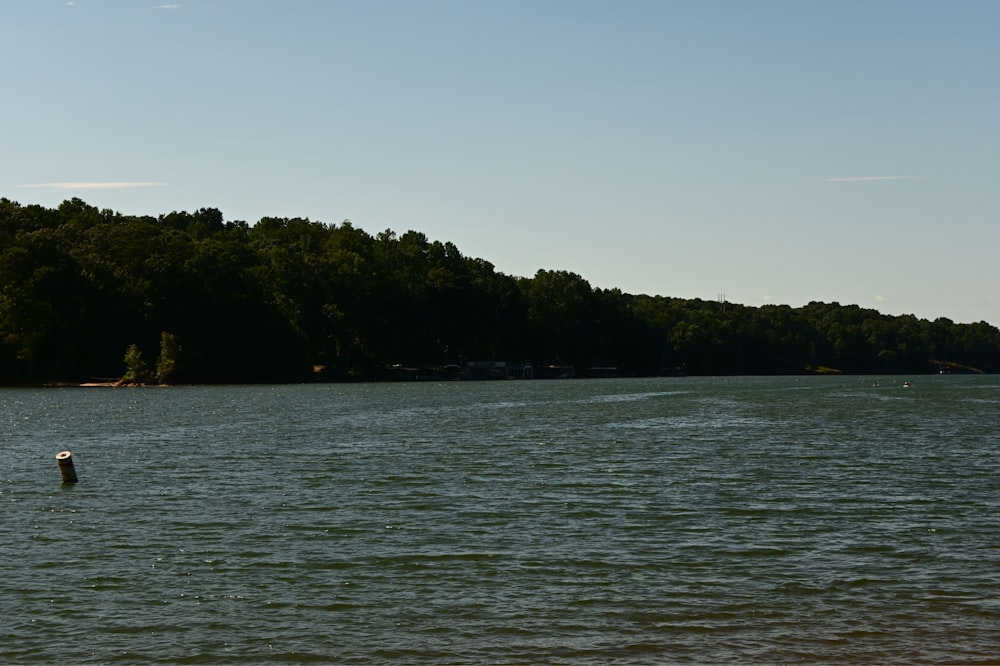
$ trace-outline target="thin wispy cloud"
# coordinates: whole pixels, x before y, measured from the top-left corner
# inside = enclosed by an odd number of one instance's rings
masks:
[[[164,186],[166,184],[161,182],[139,181],[65,181],[63,182],[40,183],[19,185],[18,187],[23,188],[59,190],[109,190]]]
[[[885,181],[912,180],[921,179],[921,176],[846,176],[842,177],[832,177],[824,179],[827,182],[852,182],[875,181]]]
[[[888,298],[880,294],[875,294],[873,297],[874,302],[878,304],[883,304],[888,302]]]
[[[159,10],[174,10],[179,8],[182,6],[179,4],[160,4],[162,5],[157,5],[152,8]]]

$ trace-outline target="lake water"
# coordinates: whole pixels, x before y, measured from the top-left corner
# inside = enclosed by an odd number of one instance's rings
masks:
[[[648,379],[114,389],[0,389],[0,663],[485,663],[496,664],[789,663],[997,663],[1000,655],[1000,376],[926,376],[904,389],[900,378],[829,377]],[[81,483],[62,486],[55,455],[70,448]]]

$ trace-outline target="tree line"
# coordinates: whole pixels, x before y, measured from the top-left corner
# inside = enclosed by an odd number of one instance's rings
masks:
[[[578,375],[600,372],[640,376],[671,374],[796,374],[821,371],[880,374],[916,373],[942,370],[1000,371],[1000,330],[985,322],[964,324],[941,318],[930,321],[910,316],[889,316],[853,305],[813,302],[799,309],[776,304],[755,307],[593,288],[582,276],[562,270],[539,270],[532,278],[505,275],[484,259],[466,257],[450,242],[431,241],[419,231],[368,233],[347,222],[327,224],[300,218],[265,217],[253,225],[227,220],[214,208],[152,216],[124,215],[71,198],[54,209],[0,199],[0,384],[116,378],[179,383],[252,382],[370,379],[392,376],[391,367],[461,368],[471,361],[506,361],[571,368]]]

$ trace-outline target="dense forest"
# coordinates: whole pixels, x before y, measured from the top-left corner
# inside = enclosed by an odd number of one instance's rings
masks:
[[[777,374],[828,372],[884,374],[1000,370],[1000,330],[984,322],[968,324],[886,315],[856,306],[814,302],[800,308],[778,305],[756,307],[595,289],[581,275],[559,270],[539,270],[532,278],[505,275],[484,259],[464,257],[452,243],[431,241],[419,232],[369,234],[348,222],[328,224],[297,218],[263,218],[255,224],[225,221],[221,212],[212,208],[154,216],[131,216],[93,207],[76,198],[53,209],[0,199],[0,384],[79,382],[111,378],[178,383],[272,382],[460,376],[492,360],[531,369],[530,376],[564,375]]]

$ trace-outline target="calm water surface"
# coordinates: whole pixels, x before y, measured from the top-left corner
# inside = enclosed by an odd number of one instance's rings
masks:
[[[0,663],[467,663],[518,664],[763,663],[996,663],[1000,658],[1000,377],[928,376],[903,389],[899,378],[822,377],[796,378],[726,378],[114,389],[0,389]],[[81,483],[62,486],[54,456],[71,448]]]

